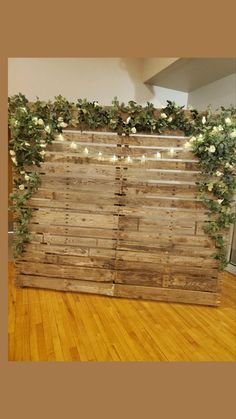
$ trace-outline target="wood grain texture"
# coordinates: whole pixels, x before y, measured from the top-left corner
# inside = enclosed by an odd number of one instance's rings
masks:
[[[23,253],[16,262],[18,286],[56,289],[83,292],[106,293],[109,288],[109,295],[122,297],[139,298],[211,305],[218,305],[220,297],[220,282],[217,275],[218,262],[211,257],[214,250],[214,243],[204,234],[204,224],[208,218],[202,203],[197,197],[197,188],[195,182],[201,178],[197,159],[183,147],[186,139],[181,133],[170,135],[143,135],[119,136],[115,134],[94,132],[95,133],[72,131],[64,131],[64,141],[55,140],[47,149],[45,161],[36,170],[40,173],[41,181],[39,189],[27,204],[34,209],[30,225],[32,236],[32,242],[25,245]],[[72,140],[76,144],[77,150],[71,147]],[[112,161],[112,155],[117,155],[118,160]],[[156,152],[161,153],[161,157],[157,157]],[[145,155],[145,160],[141,160],[141,155]]]
[[[31,288],[15,288],[15,277],[14,266],[11,262],[9,266],[8,341],[8,361],[167,361],[236,361],[236,284],[235,277],[227,273],[221,274],[222,286],[222,302],[220,307],[212,307],[166,302],[161,302],[109,297],[109,292],[112,288],[112,284],[96,284],[97,287],[102,286],[107,296],[87,294],[80,294],[68,291],[62,293],[54,290],[43,290]]]

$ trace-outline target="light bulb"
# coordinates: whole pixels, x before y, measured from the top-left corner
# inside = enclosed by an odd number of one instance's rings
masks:
[[[113,155],[111,159],[113,161],[117,161],[118,159],[119,158],[115,155]]]
[[[88,148],[86,147],[85,146],[84,153],[86,154],[90,153],[89,152]]]
[[[74,142],[73,141],[70,145],[70,148],[75,149],[77,149],[77,144]]]
[[[156,157],[157,159],[161,158],[161,153],[159,152],[156,153]]]

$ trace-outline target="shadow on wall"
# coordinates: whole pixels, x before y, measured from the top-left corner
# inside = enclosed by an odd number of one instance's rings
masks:
[[[152,101],[155,97],[155,93],[154,86],[148,85],[143,83],[141,77],[141,59],[137,58],[131,59],[133,58],[122,58],[119,63],[121,68],[126,70],[129,75],[132,82],[133,82],[134,88],[134,100],[140,104],[145,103],[148,101]]]

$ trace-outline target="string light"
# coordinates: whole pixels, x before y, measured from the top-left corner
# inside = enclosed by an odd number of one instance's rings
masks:
[[[77,149],[77,144],[74,142],[72,142],[70,146],[72,150],[73,149]]]
[[[132,158],[129,156],[127,156],[127,161],[128,163],[132,163]]]
[[[60,141],[64,141],[64,138],[62,134],[59,134],[58,139]]]
[[[161,158],[161,153],[159,152],[156,153],[156,158],[159,159]]]
[[[114,162],[118,160],[118,157],[115,155],[113,155],[111,159],[113,162],[114,160]]]
[[[171,146],[170,151],[171,156],[173,156],[174,152],[174,148],[172,147]]]
[[[88,148],[86,147],[85,146],[84,153],[86,154],[90,153],[89,152]]]
[[[146,159],[145,155],[142,155],[141,159],[141,163],[144,163]]]
[[[101,160],[102,156],[102,152],[100,151],[98,154],[98,159]]]

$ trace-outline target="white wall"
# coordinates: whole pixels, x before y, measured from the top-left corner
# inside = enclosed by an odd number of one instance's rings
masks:
[[[109,105],[114,97],[117,96],[119,100],[126,103],[130,100],[134,100],[140,104],[144,104],[148,101],[152,102],[156,107],[160,107],[166,104],[166,100],[175,100],[177,104],[187,106],[187,93],[177,91],[154,86],[146,85],[142,82],[142,59],[134,58],[10,58],[8,61],[8,92],[9,96],[22,92],[30,101],[34,101],[37,95],[42,100],[47,100],[52,99],[57,95],[61,94],[71,101],[76,101],[77,98],[86,98],[91,101],[98,100],[100,104]]]
[[[199,110],[204,110],[210,104],[214,110],[215,109],[221,106],[230,107],[228,106],[232,105],[236,106],[236,73],[220,79],[214,82],[190,92],[188,96],[188,104],[194,107]]]

